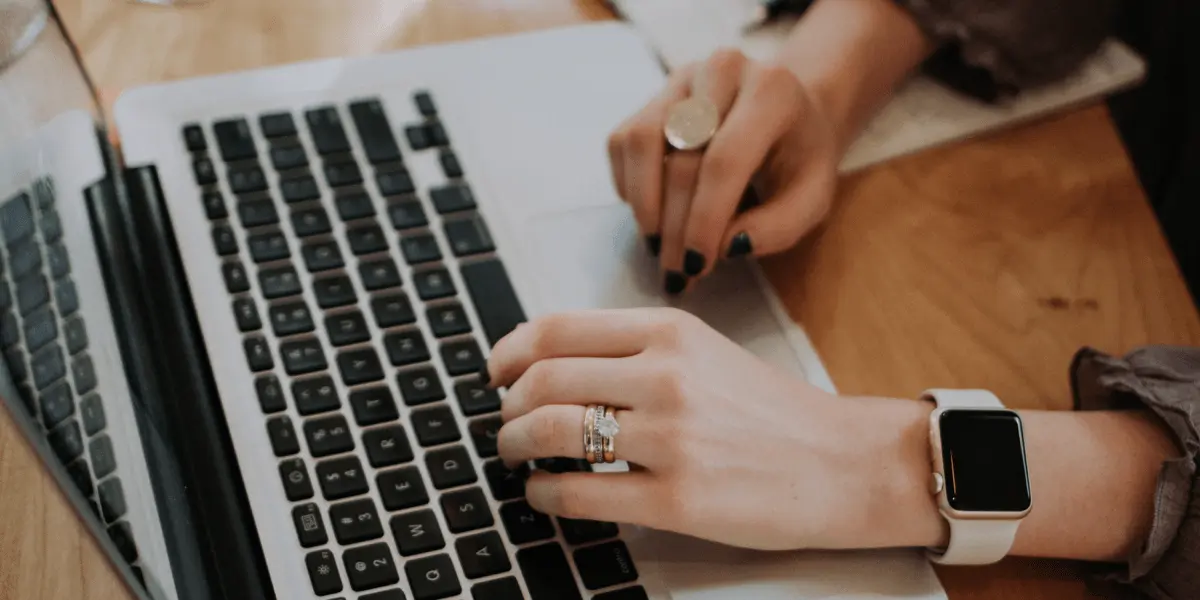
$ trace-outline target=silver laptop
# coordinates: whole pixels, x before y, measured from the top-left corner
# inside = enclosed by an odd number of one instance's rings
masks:
[[[0,99],[9,111],[0,124],[0,338],[4,351],[0,396],[138,597],[156,600],[298,598],[378,600],[461,598],[492,600],[886,597],[939,598],[941,589],[919,552],[756,554],[615,524],[556,519],[535,512],[521,499],[528,470],[588,470],[587,462],[551,458],[509,472],[495,456],[501,395],[482,387],[478,373],[492,344],[522,321],[545,312],[576,308],[666,305],[653,259],[645,255],[629,212],[612,190],[603,141],[613,126],[656,93],[664,76],[653,54],[622,25],[597,25],[217,76],[131,90],[117,100],[111,124],[100,116],[90,83],[53,17],[25,51],[0,72]],[[680,304],[762,357],[828,388],[828,378],[804,337],[751,266],[729,264]]]

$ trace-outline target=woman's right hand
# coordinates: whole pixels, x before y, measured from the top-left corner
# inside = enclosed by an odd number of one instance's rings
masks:
[[[663,92],[611,133],[608,146],[612,171],[619,195],[630,205],[651,250],[660,258],[667,293],[681,293],[692,278],[703,276],[722,258],[776,253],[794,245],[826,215],[833,196],[841,150],[834,127],[812,94],[790,70],[777,64],[754,61],[733,50],[719,50],[706,61],[683,68],[672,76]],[[695,94],[703,94],[715,104],[722,119],[717,132],[702,151],[669,151],[663,129],[672,105]],[[752,183],[761,203],[739,214],[738,208]]]

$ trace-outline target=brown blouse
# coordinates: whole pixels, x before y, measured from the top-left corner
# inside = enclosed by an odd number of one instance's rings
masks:
[[[1092,588],[1107,597],[1119,599],[1200,600],[1200,479],[1197,475],[1200,450],[1200,348],[1154,346],[1140,349],[1122,357],[1113,357],[1085,347],[1072,362],[1071,378],[1076,410],[1147,408],[1157,414],[1173,433],[1185,454],[1162,465],[1155,500],[1155,518],[1147,538],[1123,565],[1098,565]],[[1120,0],[894,0],[910,11],[929,35],[943,44],[938,58],[958,62],[958,68],[946,68],[944,63],[933,73],[967,93],[988,99],[1064,77],[1099,48],[1110,32]],[[981,75],[992,87],[978,86]]]

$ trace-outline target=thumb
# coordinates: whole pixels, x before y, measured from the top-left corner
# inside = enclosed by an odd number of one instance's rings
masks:
[[[780,190],[773,196],[758,204],[754,204],[736,216],[726,230],[722,244],[725,258],[735,258],[745,256],[764,256],[781,252],[790,248],[820,223],[828,212],[836,184],[837,177],[813,170],[793,179],[786,188]]]

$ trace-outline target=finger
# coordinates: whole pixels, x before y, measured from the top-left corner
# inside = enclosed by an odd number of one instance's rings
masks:
[[[662,218],[662,253],[660,260],[664,275],[664,289],[668,295],[677,295],[683,292],[687,285],[687,277],[683,271],[683,242],[690,202],[700,170],[702,155],[696,152],[678,152],[668,156],[664,164],[665,176],[664,204]]]
[[[764,67],[746,84],[726,119],[706,150],[688,215],[684,242],[686,246],[685,273],[698,275],[710,269],[719,253],[725,232],[754,174],[758,170],[781,135],[790,128],[796,108],[794,76],[781,67]]]
[[[735,258],[743,256],[764,256],[787,250],[799,242],[800,238],[816,227],[826,215],[836,186],[835,168],[814,166],[793,174],[792,182],[767,201],[735,217],[724,233],[721,247],[726,258]]]
[[[609,136],[607,145],[610,163],[610,168],[613,181],[614,187],[619,197],[624,201],[628,202],[628,198],[625,190],[624,177],[624,169],[625,165],[623,148],[627,134],[624,124],[622,124]]]
[[[627,201],[631,206],[642,233],[649,238],[660,234],[662,161],[666,150],[663,128],[668,107],[688,96],[693,68],[686,67],[672,74],[663,92],[632,118],[623,140],[622,154],[625,162],[622,172]]]
[[[637,354],[645,348],[654,322],[661,317],[656,309],[612,309],[558,313],[538,318],[515,329],[496,344],[488,360],[483,375],[495,387],[506,386],[517,380],[531,365],[540,360],[559,357],[622,357]]]
[[[558,357],[540,360],[532,365],[509,387],[502,404],[502,420],[508,421],[530,412],[541,406],[560,404],[584,405],[594,403],[635,409],[643,399],[639,382],[644,381],[645,367],[636,361],[624,358]]]
[[[583,432],[586,407],[574,405],[546,405],[536,409],[504,424],[499,431],[497,445],[499,455],[507,466],[518,465],[531,460],[562,457],[579,459],[584,458]],[[647,429],[644,419],[639,419],[635,411],[617,410],[615,417],[621,428],[617,436],[613,437],[613,449],[617,459],[651,467],[655,456],[655,433]]]
[[[545,514],[574,519],[585,519],[645,526],[653,526],[656,511],[660,503],[656,501],[661,484],[650,472],[585,473],[571,473],[553,474],[537,471],[526,481],[526,497],[531,507]]]

